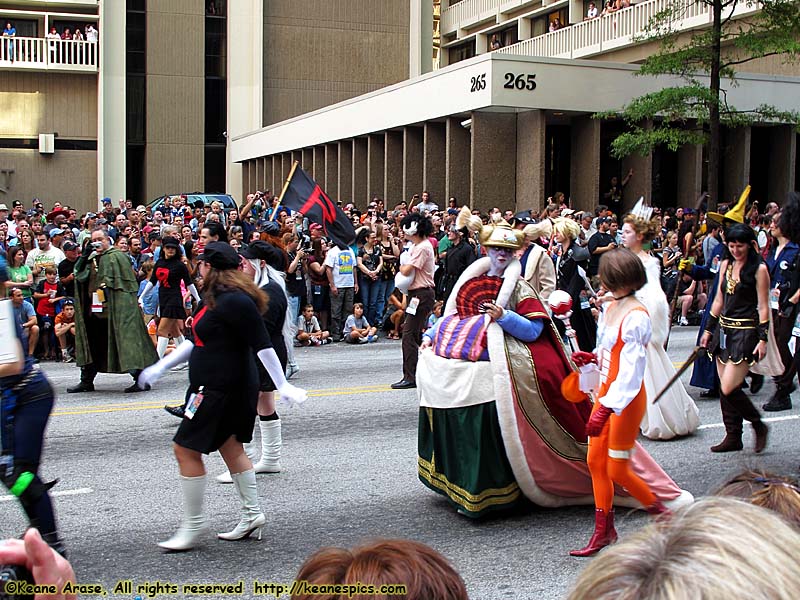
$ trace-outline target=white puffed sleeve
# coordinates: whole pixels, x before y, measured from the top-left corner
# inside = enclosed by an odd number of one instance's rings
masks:
[[[618,415],[631,403],[641,390],[646,364],[646,346],[650,341],[652,330],[649,314],[641,310],[634,310],[624,318],[621,328],[621,334],[624,344],[620,354],[620,364],[616,379],[611,383],[605,396],[601,397],[599,401],[602,405],[612,409]]]

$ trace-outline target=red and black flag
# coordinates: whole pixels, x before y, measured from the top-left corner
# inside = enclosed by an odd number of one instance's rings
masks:
[[[321,188],[299,165],[295,170],[281,200],[281,204],[294,211],[298,211],[310,221],[322,225],[325,235],[338,245],[348,246],[355,241],[355,230],[347,215],[333,202]]]

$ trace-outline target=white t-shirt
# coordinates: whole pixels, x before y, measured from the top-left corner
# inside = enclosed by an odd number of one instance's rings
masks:
[[[327,253],[324,263],[324,266],[332,268],[333,284],[336,288],[349,288],[355,286],[354,271],[356,263],[355,255],[351,249],[342,250],[334,246]]]
[[[38,275],[34,275],[34,286],[45,279],[45,273],[44,269],[49,266],[57,267],[59,263],[65,259],[64,253],[59,249],[51,244],[49,250],[43,251],[37,247],[31,250],[28,255],[26,261],[26,265],[33,270],[34,266],[39,266],[42,268]]]
[[[320,331],[320,326],[318,320],[316,316],[312,316],[311,320],[307,321],[304,315],[299,315],[297,321],[297,330],[300,332],[310,333]]]

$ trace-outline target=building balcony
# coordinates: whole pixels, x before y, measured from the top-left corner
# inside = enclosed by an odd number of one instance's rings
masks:
[[[528,7],[534,8],[548,5],[553,3],[557,0],[460,0],[441,11],[441,31],[444,36],[488,22],[494,24],[502,22],[504,14]]]
[[[14,7],[21,7],[27,9],[36,9],[77,8],[86,8],[99,7],[100,0],[13,0]]]
[[[16,37],[12,38],[0,38],[0,70],[38,70],[84,72],[98,72],[99,62],[99,44],[95,42],[35,38]]]
[[[647,0],[611,14],[580,22],[497,50],[498,52],[518,55],[574,59],[591,57],[638,43],[648,34],[647,26],[655,15],[675,5],[675,0]],[[703,2],[686,0],[681,15],[670,23],[671,30],[682,31],[709,27],[713,17],[711,7]],[[756,5],[748,6],[744,3],[737,3],[734,13],[736,18],[758,11]],[[729,15],[723,13],[723,19]]]

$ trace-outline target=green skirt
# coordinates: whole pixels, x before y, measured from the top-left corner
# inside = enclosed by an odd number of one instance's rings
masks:
[[[500,429],[495,402],[487,403],[461,408],[446,409],[420,408],[418,434],[418,475],[423,484],[446,497],[461,513],[477,519],[492,511],[506,510],[514,507],[524,499],[507,458]]]

